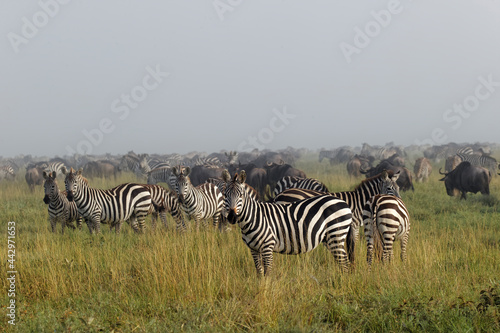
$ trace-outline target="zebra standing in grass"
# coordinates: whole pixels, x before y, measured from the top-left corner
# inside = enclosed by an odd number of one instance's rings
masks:
[[[355,243],[359,238],[359,229],[363,222],[362,214],[363,212],[363,206],[368,199],[378,194],[391,194],[399,197],[399,187],[396,182],[399,176],[399,172],[395,174],[395,173],[389,170],[390,171],[385,171],[378,175],[364,180],[352,191],[329,193],[331,195],[341,199],[347,203],[353,214],[353,221],[352,226],[354,230],[354,239]],[[324,193],[315,191],[300,189],[288,189],[274,198],[274,203],[289,203],[324,194]]]
[[[155,185],[156,184],[161,183],[165,183],[171,186],[173,180],[174,182],[175,178],[176,177],[172,175],[172,172],[170,167],[160,167],[149,171],[147,174],[147,184]]]
[[[63,167],[66,168],[65,164],[62,162],[58,161],[56,162],[49,162],[45,168],[44,169],[47,173],[51,173],[55,171],[57,175],[58,175],[62,174],[62,169]]]
[[[10,180],[14,180],[15,176],[15,172],[13,168],[12,167],[7,165],[8,166],[0,166],[0,180],[6,179]]]
[[[367,261],[370,268],[373,259],[374,239],[379,238],[382,242],[383,250],[382,258],[383,262],[393,261],[393,245],[394,241],[399,239],[401,243],[401,261],[406,262],[406,249],[409,236],[410,226],[410,219],[408,211],[404,203],[400,198],[390,195],[385,195],[377,195],[369,199],[364,206],[363,211],[364,227],[367,244]],[[374,233],[378,233],[378,237]]]
[[[346,254],[345,244],[346,239],[352,237],[351,226],[352,212],[344,201],[329,195],[323,195],[289,204],[281,204],[258,202],[249,196],[243,185],[246,179],[245,170],[231,178],[230,173],[226,169],[223,174],[223,179],[226,183],[224,206],[224,214],[231,224],[237,223],[241,229],[243,241],[250,249],[258,275],[266,275],[271,272],[273,260],[273,252],[278,252],[284,254],[298,254],[312,251],[322,242],[334,256],[342,271],[347,271],[349,264],[348,254],[351,255],[353,249],[349,247]]]
[[[173,188],[177,194],[182,209],[188,217],[192,218],[197,222],[203,221],[205,225],[207,219],[212,218],[214,226],[219,226],[223,202],[222,194],[218,187],[210,183],[204,183],[194,187],[191,183],[189,176],[191,170],[190,167],[182,167],[180,166],[172,168],[172,173],[175,177],[172,183]]]
[[[43,171],[43,176],[45,180],[44,187],[45,195],[43,199],[44,203],[48,205],[49,220],[51,225],[52,232],[56,232],[56,226],[59,221],[62,225],[62,232],[63,234],[66,226],[75,229],[72,223],[75,219],[77,224],[78,229],[81,230],[82,226],[82,218],[79,214],[75,202],[69,202],[66,196],[66,192],[60,192],[56,178],[57,174],[55,170],[50,173]]]
[[[111,227],[115,226],[115,232],[119,233],[122,222],[131,219],[131,225],[136,232],[144,232],[145,218],[152,208],[151,192],[141,184],[126,183],[107,190],[96,189],[89,186],[87,180],[82,175],[81,169],[77,172],[71,168],[69,172],[63,167],[62,172],[66,175],[65,182],[67,197],[70,202],[75,201],[79,214],[86,219],[91,226],[90,232],[100,233],[100,222],[109,223]]]
[[[423,182],[427,181],[429,177],[432,172],[432,167],[429,160],[424,157],[420,157],[422,158],[417,159],[415,163],[414,168],[415,178],[417,182]]]
[[[465,148],[458,150],[456,155],[461,158],[462,162],[466,161],[471,163],[471,165],[476,166],[484,167],[491,171],[492,174],[496,175],[499,167],[497,160],[491,156],[483,155],[472,154],[472,148]]]
[[[319,181],[315,179],[309,178],[304,178],[292,176],[286,176],[279,180],[276,184],[274,191],[274,197],[286,190],[292,188],[296,188],[312,190],[327,193],[328,189],[324,184]]]
[[[185,231],[186,229],[178,199],[176,194],[158,185],[142,185],[150,190],[151,196],[151,201],[152,201],[154,210],[152,214],[152,229],[155,230],[156,228],[156,223],[158,214],[166,229],[168,228],[167,223],[166,213],[168,212],[174,219],[176,223],[176,227],[177,231]]]

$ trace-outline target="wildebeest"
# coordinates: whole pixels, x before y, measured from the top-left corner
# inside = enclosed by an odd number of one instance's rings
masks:
[[[247,173],[247,178],[246,183],[257,191],[259,200],[264,200],[265,195],[265,191],[267,183],[267,173],[265,169],[261,168],[256,165],[252,163],[247,163],[249,164],[240,165],[236,167],[230,168],[230,173],[239,173],[243,170]]]
[[[364,169],[364,170],[368,169],[372,167],[371,163],[372,163],[374,159],[372,156],[368,157],[360,156],[361,155],[356,155],[352,158],[351,158],[347,164],[347,171],[350,176],[355,177],[360,177],[361,175],[360,169]]]
[[[424,157],[420,157],[422,158],[417,159],[415,163],[414,168],[415,178],[417,182],[423,182],[427,181],[432,171],[432,167],[428,159]]]
[[[467,199],[466,192],[476,193],[479,192],[484,195],[489,195],[489,184],[491,180],[491,173],[485,168],[471,165],[470,162],[465,161],[459,164],[455,169],[448,173],[444,173],[439,170],[440,174],[445,176],[439,181],[444,181],[447,193],[450,196],[455,196],[456,191],[462,192],[461,199]]]
[[[115,180],[120,169],[114,165],[110,162],[105,160],[100,160],[98,161],[92,161],[85,164],[83,171],[89,179],[94,177],[101,178],[109,178],[114,177]]]
[[[303,178],[307,178],[306,174],[301,170],[295,168],[288,164],[267,163],[265,167],[264,167],[266,171],[267,175],[267,183],[270,187],[271,190],[275,188],[277,182],[284,177],[287,176]]]
[[[456,155],[454,155],[446,158],[445,165],[445,172],[450,172],[456,168],[461,162],[462,161],[460,157]]]
[[[397,181],[398,185],[402,191],[406,191],[410,189],[414,192],[414,188],[410,171],[405,167],[395,166],[387,161],[381,161],[377,166],[370,169],[366,170],[361,169],[360,172],[366,175],[367,178],[372,177],[380,173],[385,170],[390,170],[397,174],[398,170],[400,175]]]
[[[201,165],[196,165],[191,168],[190,175],[190,179],[193,186],[197,186],[204,183],[211,178],[216,178],[221,179],[222,177],[223,168],[213,167],[209,167]]]
[[[38,166],[33,165],[29,165],[27,168],[26,174],[25,175],[25,179],[29,187],[31,192],[34,192],[35,186],[38,185],[42,185],[44,180],[43,175],[43,168]]]

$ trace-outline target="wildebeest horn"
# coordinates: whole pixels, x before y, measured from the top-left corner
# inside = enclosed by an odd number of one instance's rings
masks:
[[[441,169],[440,167],[439,172],[441,175],[447,175],[447,173],[443,173],[441,170]]]

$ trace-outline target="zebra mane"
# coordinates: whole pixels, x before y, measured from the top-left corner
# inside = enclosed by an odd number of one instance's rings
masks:
[[[379,174],[361,181],[361,183],[355,187],[354,191],[358,190],[363,187],[367,184],[372,182],[378,179],[380,179],[381,175],[381,173]],[[391,170],[385,170],[388,174],[389,178],[390,177],[394,176],[394,172]]]

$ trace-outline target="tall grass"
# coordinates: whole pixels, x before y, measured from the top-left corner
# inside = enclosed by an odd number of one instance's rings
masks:
[[[402,193],[411,215],[411,226],[407,264],[400,263],[398,241],[395,248],[395,261],[387,266],[375,261],[371,273],[367,273],[366,246],[362,238],[356,249],[356,270],[348,274],[341,274],[331,254],[323,247],[301,256],[287,256],[276,254],[273,274],[265,278],[257,278],[250,252],[243,243],[237,225],[224,234],[212,229],[200,230],[190,229],[185,235],[175,232],[174,221],[169,219],[169,228],[136,236],[126,224],[118,236],[104,227],[102,235],[91,237],[85,228],[81,231],[66,230],[65,235],[50,233],[41,187],[32,194],[21,177],[14,182],[0,183],[0,226],[6,235],[8,221],[17,221],[17,323],[13,331],[117,331],[132,332],[195,331],[356,331],[480,331],[491,332],[500,330],[500,205],[496,196],[500,193],[500,176],[492,180],[490,198],[472,194],[467,202],[448,197],[435,171],[429,183],[415,184],[415,192]],[[308,159],[298,161],[298,167],[304,169],[308,175],[321,180],[333,191],[352,189],[362,179],[349,179],[343,167]],[[134,179],[130,174],[115,180],[91,180],[92,186],[104,188]],[[3,263],[7,261],[7,249],[1,246],[0,257]],[[10,328],[5,317],[0,322],[0,331]],[[8,303],[6,292],[1,298],[3,308]],[[8,290],[6,278],[1,283],[3,290]],[[3,264],[1,276],[7,276]]]

